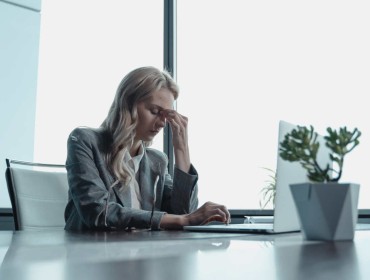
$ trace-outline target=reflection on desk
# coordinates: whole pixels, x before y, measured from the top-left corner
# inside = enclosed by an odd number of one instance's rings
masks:
[[[226,234],[168,231],[107,232],[85,233],[70,233],[63,231],[33,232],[0,232],[0,247],[9,246],[0,269],[0,279],[38,279],[108,279],[177,279],[181,280],[214,279],[349,279],[370,279],[370,249],[370,231],[357,231],[353,242],[306,242],[300,233],[288,234],[268,235]],[[10,236],[11,242],[7,246]]]

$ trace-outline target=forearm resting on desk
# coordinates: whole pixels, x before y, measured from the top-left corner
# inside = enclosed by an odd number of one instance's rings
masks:
[[[164,216],[163,214],[160,224],[160,228],[163,229],[182,229],[183,227],[183,226],[187,225],[187,222],[184,216],[185,215],[177,215],[169,214],[165,214]]]
[[[160,229],[181,229],[185,226],[190,225],[199,225],[208,223],[212,221],[216,221],[223,222],[227,224],[230,222],[230,214],[226,207],[212,202],[207,202],[195,211],[189,214],[179,215],[167,214],[163,215],[160,224]]]

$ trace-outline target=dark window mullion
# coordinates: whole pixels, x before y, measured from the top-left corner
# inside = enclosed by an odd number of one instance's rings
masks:
[[[164,67],[172,76],[176,81],[176,72],[177,68],[176,61],[176,0],[164,0]],[[169,164],[168,168],[171,175],[173,175],[174,157],[172,138],[172,135],[168,123],[164,130],[164,151],[167,155],[169,160]]]

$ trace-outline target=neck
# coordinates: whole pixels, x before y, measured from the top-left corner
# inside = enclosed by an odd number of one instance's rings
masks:
[[[134,141],[133,145],[130,150],[130,154],[132,158],[133,157],[137,155],[139,151],[140,145],[141,147],[142,141],[140,140],[138,141]]]

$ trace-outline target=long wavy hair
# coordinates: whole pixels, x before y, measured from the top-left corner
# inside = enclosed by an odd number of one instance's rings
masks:
[[[162,71],[153,67],[142,67],[134,70],[127,74],[122,80],[119,85],[113,102],[106,118],[100,126],[108,134],[111,139],[111,145],[106,155],[106,162],[109,167],[118,180],[126,186],[134,175],[126,165],[123,160],[125,153],[130,151],[133,144],[136,133],[136,128],[138,121],[137,107],[138,103],[149,97],[152,92],[165,88],[174,94],[174,99],[178,98],[179,89],[176,83],[167,71]],[[149,146],[152,143],[142,142],[145,147]]]

